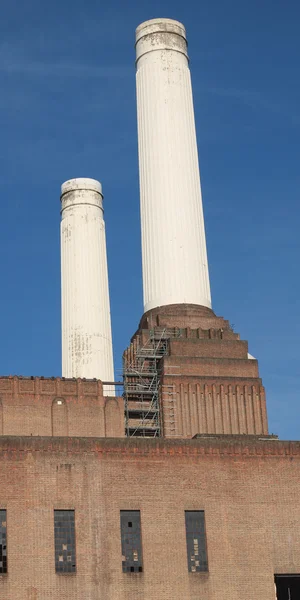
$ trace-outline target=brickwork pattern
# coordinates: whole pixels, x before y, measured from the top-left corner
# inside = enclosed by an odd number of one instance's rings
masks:
[[[259,598],[274,600],[274,573],[300,573],[300,538],[297,531],[300,518],[300,443],[244,438],[176,440],[45,438],[13,438],[1,437],[0,442],[0,507],[7,510],[8,556],[9,573],[0,577],[0,600],[46,600],[56,598],[67,600],[139,600],[143,598],[149,600],[253,600]],[[75,510],[77,574],[55,574],[53,510]],[[141,510],[143,573],[123,573],[120,530],[120,510]],[[188,573],[185,522],[185,510],[192,511],[205,510],[205,516],[209,573]]]
[[[30,378],[14,377],[0,377],[0,435],[45,436],[120,437],[124,437],[124,407],[122,398],[104,397],[102,382],[98,380],[71,380],[58,378],[48,379],[36,377]]]
[[[137,348],[145,346],[150,332],[158,338],[164,330],[169,337],[168,352],[160,361],[160,403],[162,419],[162,431],[164,437],[191,437],[197,433],[254,434],[268,434],[268,428],[265,393],[259,374],[257,360],[248,357],[248,342],[240,340],[239,335],[232,330],[228,321],[215,315],[212,310],[204,307],[185,305],[173,305],[154,309],[143,316],[138,330],[133,337],[130,345],[124,354],[124,358],[129,364],[133,362]]]

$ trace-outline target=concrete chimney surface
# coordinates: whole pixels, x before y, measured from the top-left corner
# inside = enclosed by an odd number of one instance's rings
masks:
[[[62,313],[62,377],[98,378],[104,381],[114,381],[109,293],[106,248],[105,227],[102,202],[103,198],[101,184],[96,180],[84,178],[76,178],[63,183],[61,191],[61,267]],[[104,395],[114,395],[114,387],[104,390]]]
[[[188,56],[187,51],[186,31],[184,25],[177,21],[169,19],[154,19],[142,23],[136,30],[136,54],[137,62],[144,53],[154,50],[163,49],[177,50]]]
[[[98,207],[103,211],[103,200],[102,187],[101,183],[93,179],[83,178],[78,178],[69,180],[62,184],[61,189],[61,210],[62,218],[66,218],[66,213],[62,214],[66,209],[76,205],[85,204],[91,204]]]
[[[186,30],[184,25],[180,22],[176,20],[165,18],[156,18],[144,22],[139,25],[136,29],[136,43],[143,37],[147,35],[151,35],[157,33],[171,33],[176,34],[182,36],[186,41]]]
[[[84,190],[88,190],[98,192],[103,198],[102,191],[102,186],[100,182],[91,178],[78,178],[72,179],[67,181],[62,184],[61,189],[61,198],[68,192],[73,191]]]
[[[169,19],[154,19],[141,24],[136,31],[136,66],[140,188],[144,300],[144,312],[159,306],[174,304],[194,304],[211,307],[210,289],[197,148],[192,91],[187,51],[185,28],[180,22]]]

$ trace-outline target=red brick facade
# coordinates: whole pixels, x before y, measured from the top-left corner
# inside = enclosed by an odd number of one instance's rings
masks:
[[[0,435],[27,436],[64,436],[95,437],[124,437],[124,406],[122,398],[104,397],[102,382],[95,380],[66,380],[58,378],[49,379],[41,378],[25,378],[15,377],[0,377]]]
[[[173,306],[158,309],[144,316],[125,356],[125,366],[133,361],[139,349],[145,346],[150,336],[163,342],[164,353],[158,358],[161,438],[147,439],[125,438],[123,398],[104,397],[101,381],[8,377],[0,377],[0,511],[6,511],[8,572],[0,575],[0,600],[187,600],[275,600],[274,574],[300,573],[300,539],[298,533],[300,518],[300,442],[282,442],[268,434],[264,389],[259,378],[257,360],[248,357],[247,343],[240,340],[227,321],[200,307]],[[75,512],[76,572],[68,574],[55,571],[54,510]],[[140,511],[141,539],[143,561],[142,572],[122,572],[120,511]],[[204,511],[208,568],[206,572],[188,572],[185,511]]]
[[[300,444],[296,442],[265,441],[245,438],[177,440],[45,438],[4,438],[0,439],[0,508],[7,508],[8,574],[0,577],[0,600],[49,600],[54,598],[72,600],[138,600],[142,599],[153,600],[253,600],[259,598],[274,600],[274,573],[300,572],[300,539],[298,531],[300,520]],[[55,574],[53,509],[75,509],[77,570],[72,576]],[[143,558],[143,573],[121,573],[120,510],[141,510]],[[187,562],[184,510],[205,510],[209,573],[188,573]]]
[[[192,437],[197,433],[246,434],[268,434],[265,393],[259,376],[257,360],[248,357],[248,345],[246,341],[241,341],[238,334],[232,331],[228,321],[216,316],[212,310],[203,307],[186,305],[174,305],[155,309],[144,315],[137,333],[133,336],[130,347],[125,353],[125,360],[129,363],[134,360],[137,347],[145,346],[150,335],[156,335],[157,340],[163,331],[169,337],[167,354],[160,360],[160,396],[163,433],[164,437]]]

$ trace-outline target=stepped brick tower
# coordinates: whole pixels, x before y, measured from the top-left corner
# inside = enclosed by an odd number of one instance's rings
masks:
[[[265,395],[259,374],[257,361],[248,354],[248,346],[222,317],[216,316],[211,308],[211,300],[192,95],[185,29],[181,23],[167,19],[156,19],[143,23],[136,31],[137,73],[137,99],[140,181],[144,304],[145,312],[129,348],[124,354],[124,367],[126,431],[128,436],[192,437],[197,434],[233,434],[266,435],[268,431]]]
[[[232,330],[227,320],[216,316],[210,308],[193,305],[172,305],[151,310],[142,317],[138,330],[133,337],[129,348],[124,354],[126,423],[128,435],[176,437],[192,437],[197,434],[248,434],[264,435],[268,433],[265,394],[259,374],[257,360],[248,357],[248,342],[240,340],[239,335]]]

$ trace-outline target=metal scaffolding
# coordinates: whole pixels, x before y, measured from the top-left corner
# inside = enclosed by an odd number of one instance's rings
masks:
[[[125,410],[125,430],[127,436],[144,437],[159,437],[161,433],[162,420],[160,394],[160,362],[162,357],[167,354],[169,346],[168,341],[171,337],[180,337],[181,333],[181,329],[164,329],[156,328],[149,331],[149,338],[144,346],[137,345],[132,363],[128,363],[127,357],[124,358],[123,365],[124,396]]]

